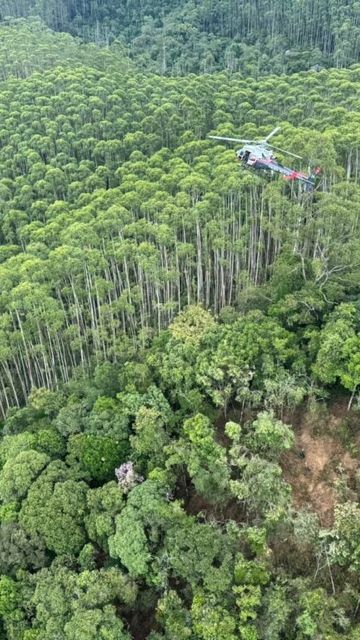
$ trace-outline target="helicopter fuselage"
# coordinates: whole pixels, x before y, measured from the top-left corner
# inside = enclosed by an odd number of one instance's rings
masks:
[[[309,174],[286,167],[279,162],[273,154],[272,148],[291,156],[301,159],[301,157],[293,153],[270,144],[269,141],[281,128],[277,126],[267,137],[261,140],[253,140],[224,136],[210,135],[209,137],[215,140],[219,140],[229,142],[241,142],[245,145],[236,151],[236,155],[238,159],[246,168],[279,173],[287,180],[292,181],[298,180],[299,182],[303,183],[306,191],[311,191],[314,189],[316,176],[320,172],[320,168],[317,168]]]
[[[239,149],[236,153],[240,160],[252,158],[261,159],[275,159],[271,150],[264,145],[246,145]]]
[[[305,173],[286,167],[277,161],[271,150],[262,145],[246,145],[235,152],[240,163],[241,161],[247,168],[280,173],[285,179],[291,181],[298,180],[305,184],[305,190],[312,190],[314,187],[315,179],[315,175],[308,175]]]

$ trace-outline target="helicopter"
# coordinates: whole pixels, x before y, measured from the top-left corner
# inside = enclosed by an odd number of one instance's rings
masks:
[[[209,136],[209,138],[216,140],[235,142],[240,142],[244,144],[242,148],[236,151],[237,158],[245,167],[265,171],[277,172],[281,174],[285,180],[292,181],[296,180],[304,184],[305,191],[310,191],[314,190],[316,177],[320,172],[319,166],[309,174],[286,167],[279,162],[273,154],[272,149],[275,149],[281,152],[299,159],[303,159],[298,155],[284,150],[269,143],[269,140],[281,129],[277,126],[266,138],[258,141],[219,136]]]

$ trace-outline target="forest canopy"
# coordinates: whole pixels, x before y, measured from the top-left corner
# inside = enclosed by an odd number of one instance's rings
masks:
[[[20,406],[32,387],[52,387],[67,381],[76,370],[89,371],[98,361],[118,359],[124,337],[135,338],[140,328],[145,338],[166,327],[176,313],[191,303],[201,304],[217,313],[234,306],[238,311],[258,309],[280,318],[287,328],[320,326],[337,303],[356,298],[359,277],[358,206],[359,143],[357,133],[360,69],[324,71],[256,81],[237,75],[220,74],[174,79],[124,71],[114,58],[109,73],[98,68],[96,53],[93,67],[64,65],[23,79],[8,77],[0,94],[0,147],[2,216],[1,236],[1,366],[3,373],[0,403],[3,414],[13,405]],[[238,169],[232,150],[206,139],[207,133],[265,135],[276,121],[282,125],[277,144],[301,154],[312,166],[322,166],[321,189],[312,198],[279,180],[271,181]]]
[[[346,67],[358,61],[360,50],[360,3],[356,0],[298,0],[291,2],[283,0],[139,0],[116,2],[112,0],[93,0],[87,3],[76,0],[0,0],[0,20],[23,17],[39,17],[52,29],[66,32],[103,46],[119,40],[128,46],[132,57],[139,66],[164,74],[208,73],[218,70],[241,71],[256,77],[260,74],[297,72],[315,67]]]
[[[0,551],[0,638],[15,640],[356,640],[360,637],[359,389],[360,385],[360,67],[358,59],[358,2],[157,2],[91,3],[18,0],[0,3]],[[261,138],[280,125],[275,145],[304,157],[294,167],[322,167],[314,192],[272,176],[267,178],[238,166],[232,145],[215,144],[207,135]]]

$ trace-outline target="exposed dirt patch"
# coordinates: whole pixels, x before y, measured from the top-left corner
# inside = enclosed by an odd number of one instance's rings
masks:
[[[354,411],[347,411],[348,397],[337,396],[328,405],[319,403],[311,409],[305,403],[294,411],[282,416],[282,420],[293,427],[295,435],[295,446],[283,456],[280,462],[286,480],[292,488],[293,504],[296,509],[308,507],[318,515],[322,526],[329,527],[332,523],[335,504],[341,500],[341,488],[350,496],[355,486],[355,475],[360,467],[360,415]],[[193,516],[203,513],[206,520],[213,519],[219,522],[231,519],[242,522],[246,514],[237,501],[233,500],[223,505],[209,503],[196,493],[188,476],[176,496],[184,499],[186,512]],[[225,433],[225,423],[232,420],[243,424],[256,418],[256,412],[244,412],[236,405],[230,408],[226,417],[221,412],[215,422],[217,442],[227,449],[231,443]]]
[[[344,429],[347,429],[347,436],[351,436],[348,426],[343,424],[347,415],[350,426],[354,421],[354,417],[346,413],[346,401],[338,400],[321,414],[316,415],[309,411],[299,412],[293,421],[289,415],[288,420],[294,426],[296,442],[293,449],[283,456],[281,463],[286,481],[292,486],[294,506],[298,508],[307,506],[316,512],[323,526],[330,526],[332,522],[334,505],[339,500],[338,491],[336,487],[340,480],[350,488],[354,482],[354,477],[359,465],[359,460],[348,452],[344,444]],[[355,422],[360,423],[359,419],[355,415]]]

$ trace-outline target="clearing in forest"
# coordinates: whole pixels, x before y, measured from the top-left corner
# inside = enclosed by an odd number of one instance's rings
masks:
[[[290,451],[283,455],[281,463],[286,481],[291,485],[292,489],[294,506],[298,509],[307,506],[318,514],[322,526],[328,526],[332,524],[334,505],[351,492],[356,480],[356,473],[359,467],[358,454],[360,443],[360,417],[354,412],[346,412],[347,399],[340,398],[331,403],[328,408],[318,406],[315,412],[304,407],[286,420],[293,425],[295,434],[295,446]]]

